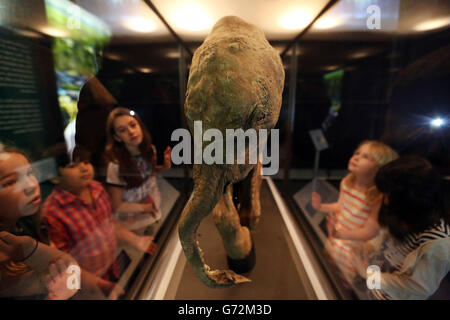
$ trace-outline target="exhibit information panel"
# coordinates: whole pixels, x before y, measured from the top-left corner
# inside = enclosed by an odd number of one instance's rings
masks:
[[[56,86],[52,55],[50,44],[40,43],[25,38],[5,28],[0,28],[0,140],[6,144],[22,149],[35,161],[51,158],[58,155],[58,149],[64,150],[65,146],[60,144],[64,142],[61,117],[56,96]],[[52,174],[44,170],[42,174]]]

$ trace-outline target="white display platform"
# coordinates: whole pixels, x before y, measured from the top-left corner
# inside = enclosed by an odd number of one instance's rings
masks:
[[[160,176],[156,177],[161,196],[161,218],[158,222],[134,231],[135,233],[156,236],[168,215],[172,209],[180,194],[167,180]],[[128,257],[130,258],[130,263],[123,272],[119,280],[118,285],[123,288],[128,284],[130,278],[144,255],[144,253],[137,250],[129,245],[121,242],[118,247],[118,257],[123,250]]]

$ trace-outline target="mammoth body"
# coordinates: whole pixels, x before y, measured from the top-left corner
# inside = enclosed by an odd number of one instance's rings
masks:
[[[216,128],[225,136],[225,129],[272,129],[277,122],[280,110],[284,83],[284,69],[279,55],[275,49],[271,47],[261,30],[237,17],[224,17],[215,24],[211,33],[196,51],[193,57],[186,94],[185,112],[190,130],[194,131],[194,121],[202,121],[203,130]],[[211,288],[226,287],[251,280],[230,270],[211,270],[205,263],[196,238],[197,229],[203,219],[213,212],[214,221],[222,239],[229,258],[237,260],[246,258],[252,250],[252,243],[249,229],[254,228],[259,220],[260,212],[259,196],[261,181],[261,164],[237,163],[225,164],[225,155],[222,164],[194,164],[193,171],[194,189],[179,221],[179,237],[187,260],[201,280]],[[233,187],[238,200],[233,202]],[[248,160],[249,148],[246,144],[245,151]],[[206,145],[202,145],[202,152]]]

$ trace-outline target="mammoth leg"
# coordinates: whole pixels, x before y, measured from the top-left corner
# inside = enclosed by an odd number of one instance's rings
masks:
[[[237,274],[230,270],[210,270],[210,267],[204,263],[201,250],[198,244],[196,234],[201,221],[212,212],[222,194],[225,184],[225,175],[223,171],[213,166],[201,165],[194,165],[193,171],[194,185],[193,193],[182,213],[178,228],[181,245],[188,261],[199,278],[208,286],[213,288],[224,287],[228,287],[238,283],[247,282],[251,280]]]
[[[255,258],[254,245],[249,230],[246,226],[242,226],[240,222],[240,218],[233,201],[233,186],[229,185],[214,210],[213,215],[214,221],[219,232],[222,238],[223,243],[227,253],[227,259],[229,268],[237,273],[245,273],[250,271],[255,266]]]
[[[233,186],[234,187],[234,199],[239,212],[240,222],[242,226],[247,226],[250,230],[254,230],[259,222],[261,210],[260,205],[260,191],[262,180],[261,171],[262,165],[260,160],[244,180]]]
[[[233,190],[232,192],[233,185],[229,185],[227,189],[214,209],[213,214],[214,221],[222,239],[226,251],[229,257],[233,259],[243,259],[250,253],[252,246],[249,229],[245,226],[241,226],[239,216],[232,199]]]

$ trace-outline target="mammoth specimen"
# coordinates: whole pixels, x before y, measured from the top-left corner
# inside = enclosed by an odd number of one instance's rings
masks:
[[[262,129],[271,129],[275,126],[280,112],[284,82],[284,69],[279,55],[275,49],[271,47],[261,30],[237,17],[231,16],[220,19],[214,26],[211,33],[195,52],[191,66],[186,94],[185,113],[190,131],[194,132],[194,121],[201,121],[204,129],[216,128],[225,136],[226,129],[255,129],[257,133]],[[181,216],[178,228],[180,241],[188,261],[197,275],[207,286],[215,288],[226,287],[251,280],[231,270],[212,270],[205,264],[202,253],[197,241],[196,232],[202,220],[211,213],[226,250],[229,264],[235,264],[239,270],[239,261],[247,261],[254,253],[250,230],[257,225],[260,214],[259,194],[261,182],[261,163],[227,164],[223,160],[222,164],[194,164],[193,169],[194,190]],[[248,159],[250,150],[246,144],[245,152]],[[237,202],[233,202],[233,193],[237,195]],[[202,150],[207,146],[202,142]]]

